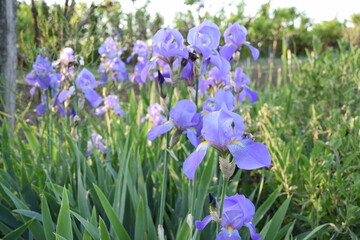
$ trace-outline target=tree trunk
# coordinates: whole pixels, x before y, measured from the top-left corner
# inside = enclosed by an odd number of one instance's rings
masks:
[[[1,99],[0,104],[0,111],[4,112],[10,116],[8,120],[11,125],[15,124],[14,123],[15,110],[16,76],[17,53],[16,44],[16,0],[0,0],[0,89],[2,101]]]

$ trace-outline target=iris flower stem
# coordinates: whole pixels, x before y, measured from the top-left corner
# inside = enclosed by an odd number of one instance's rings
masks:
[[[165,151],[165,157],[163,167],[163,177],[162,188],[160,204],[159,217],[159,225],[163,225],[164,214],[165,210],[165,204],[167,187],[168,167],[169,157],[169,153],[166,153]],[[172,97],[174,88],[173,86],[168,90],[170,90],[167,95],[169,96],[169,100],[168,109],[172,108],[171,107]],[[170,145],[170,135],[168,132],[167,135],[166,148],[168,149]],[[169,114],[167,117],[169,121]]]
[[[195,192],[195,186],[194,181],[196,180],[189,180],[191,195],[191,197],[190,208],[191,206],[190,213],[193,217],[194,215],[194,205],[196,193]],[[190,238],[188,239],[192,239],[193,237],[193,228],[191,228],[190,231]],[[196,179],[196,172],[195,175],[194,179]]]
[[[225,194],[227,186],[228,181],[225,179],[223,179],[222,188],[221,197],[220,212],[219,211],[220,215],[220,218],[222,218],[222,215],[224,203]],[[217,230],[220,230],[218,228],[217,228]],[[219,231],[218,231],[217,231],[218,234]]]
[[[46,111],[47,117],[46,126],[47,124],[48,141],[48,153],[49,163],[49,167],[51,167],[52,156],[52,152],[51,135],[51,112],[49,98],[50,98],[50,94],[48,90],[46,90],[46,103],[47,107]]]

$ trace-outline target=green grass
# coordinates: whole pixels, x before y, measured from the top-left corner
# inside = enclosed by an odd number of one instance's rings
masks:
[[[129,85],[122,86],[129,90],[122,92],[127,96],[121,98],[126,114],[124,118],[108,115],[104,118],[95,118],[83,110],[79,126],[72,126],[70,119],[59,119],[54,115],[48,127],[50,131],[46,130],[46,116],[39,118],[39,123],[28,124],[19,116],[16,127],[10,130],[6,123],[2,125],[0,149],[0,237],[7,239],[69,239],[157,239],[157,233],[164,160],[167,156],[165,136],[151,143],[145,137],[152,125],[147,122],[141,123],[140,118],[145,115],[148,103],[159,102],[154,83],[149,83],[135,93]],[[258,88],[259,98],[258,103],[242,105],[241,113],[247,122],[247,131],[253,133],[257,141],[265,143],[271,152],[272,168],[253,171],[237,171],[229,184],[227,194],[237,193],[244,194],[255,203],[257,211],[253,221],[258,231],[266,235],[261,239],[356,239],[360,234],[360,160],[359,139],[360,119],[359,96],[360,80],[360,49],[356,48],[320,51],[315,47],[317,57],[309,57],[301,63],[294,57],[287,69],[289,81],[278,81],[278,85],[264,84]],[[198,232],[187,219],[193,205],[193,221],[208,215],[207,197],[209,192],[219,196],[218,183],[214,177],[220,178],[216,151],[209,151],[204,162],[198,170],[193,184],[181,172],[182,163],[194,149],[182,137],[173,151],[178,161],[171,157],[169,162],[164,221],[164,232],[167,239],[188,239],[190,234],[195,239],[214,239],[215,224],[211,223],[204,231]],[[103,136],[110,151],[106,154],[96,151],[86,159],[86,143],[94,131]],[[174,100],[186,97],[186,91],[175,90]],[[242,230],[243,239],[249,239],[248,230]],[[78,134],[78,140],[74,140],[74,132]]]

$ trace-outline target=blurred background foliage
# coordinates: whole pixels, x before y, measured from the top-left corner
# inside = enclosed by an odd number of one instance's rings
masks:
[[[164,18],[158,13],[153,16],[147,11],[148,1],[137,9],[133,0],[135,12],[131,13],[125,13],[119,1],[105,0],[100,3],[89,5],[71,0],[65,0],[65,3],[49,5],[44,1],[33,1],[29,4],[18,0],[17,19],[18,47],[19,51],[19,68],[30,66],[37,54],[44,52],[49,56],[56,57],[59,51],[66,46],[74,48],[76,52],[83,56],[87,63],[99,62],[99,56],[97,50],[106,37],[110,36],[119,39],[127,50],[124,55],[129,55],[133,43],[137,40],[150,40],[154,33],[164,25]],[[245,2],[240,2],[236,7],[236,11],[227,17],[222,7],[215,15],[205,11],[204,1],[198,0],[188,0],[184,3],[191,6],[196,10],[197,15],[191,11],[175,13],[172,27],[180,30],[186,39],[187,31],[206,18],[216,23],[222,31],[227,27],[228,23],[238,22],[246,27],[249,32],[247,40],[260,49],[262,57],[273,60],[281,56],[281,47],[284,40],[288,49],[298,56],[304,56],[307,49],[311,51],[313,37],[321,40],[323,44],[323,50],[328,47],[337,48],[337,40],[344,40],[349,44],[360,46],[360,14],[353,14],[349,20],[340,22],[336,19],[315,24],[303,13],[299,12],[295,7],[272,9],[270,3],[263,4],[257,13],[253,16],[247,16],[244,10]],[[200,11],[204,13],[200,17]]]

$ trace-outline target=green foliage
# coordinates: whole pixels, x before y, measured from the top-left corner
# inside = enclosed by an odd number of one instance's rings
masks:
[[[181,171],[182,163],[194,148],[182,140],[173,150],[171,158],[165,148],[165,137],[150,143],[145,137],[152,123],[140,121],[149,103],[155,102],[158,95],[154,84],[150,82],[139,88],[129,83],[124,83],[124,97],[129,103],[125,108],[125,119],[109,114],[103,118],[94,118],[89,114],[81,111],[82,120],[76,128],[70,124],[70,119],[65,118],[58,121],[54,116],[49,124],[52,130],[49,136],[45,130],[47,117],[38,117],[39,124],[27,124],[21,117],[11,135],[6,123],[2,124],[0,147],[0,237],[6,239],[107,239],[157,239],[158,214],[161,198],[164,159],[169,158],[166,198],[164,217],[164,229],[167,239],[214,239],[215,224],[211,224],[200,233],[188,219],[199,220],[208,214],[207,193],[219,193],[217,180],[220,176],[216,152],[209,150],[204,163],[199,166],[194,182],[190,182]],[[347,48],[342,42],[337,49],[322,51],[322,43],[314,39],[314,53],[303,59],[282,57],[287,70],[285,75],[279,74],[282,79],[276,88],[271,83],[262,85],[259,101],[250,107],[245,104],[241,111],[251,132],[270,149],[273,161],[271,169],[252,171],[237,171],[229,184],[229,193],[243,193],[255,203],[257,211],[253,220],[257,230],[265,234],[264,239],[331,239],[355,239],[359,235],[360,209],[358,204],[360,196],[359,155],[358,143],[360,124],[358,103],[360,80],[360,48]],[[90,156],[86,156],[86,144],[93,132],[101,133],[110,151],[104,154],[95,150]],[[181,88],[173,93],[174,101],[185,97]],[[243,239],[249,239],[248,230],[242,230]],[[79,137],[70,134],[72,127]],[[53,154],[47,155],[50,146]]]

